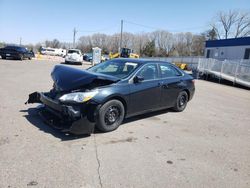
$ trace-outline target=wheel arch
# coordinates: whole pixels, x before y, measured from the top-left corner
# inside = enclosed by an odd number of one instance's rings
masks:
[[[184,89],[181,91],[185,91],[187,93],[188,97],[188,102],[190,98],[190,91],[188,89]]]
[[[127,102],[124,98],[124,97],[117,95],[113,95],[115,96],[112,96],[106,99],[103,103],[103,104],[111,100],[116,100],[120,101],[123,105],[124,107],[125,115],[126,117],[127,111]]]

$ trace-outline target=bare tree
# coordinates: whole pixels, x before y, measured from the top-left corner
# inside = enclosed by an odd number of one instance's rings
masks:
[[[148,33],[141,33],[139,34],[134,35],[133,47],[132,47],[135,51],[135,52],[139,53],[140,56],[143,55],[143,50],[146,45],[147,43],[148,45],[149,39]]]
[[[158,50],[158,55],[163,56],[169,56],[169,54],[173,48],[174,38],[173,34],[167,31],[163,30],[158,30],[152,33],[152,37],[155,41],[156,43],[156,47]]]
[[[45,46],[47,47],[56,48],[60,48],[61,44],[59,40],[58,39],[54,39],[53,41],[46,40],[45,42]]]
[[[215,31],[219,39],[223,39],[222,38],[226,39],[230,37],[235,37],[233,38],[248,36],[250,35],[250,14],[249,12],[245,12],[236,10],[233,11],[231,10],[227,12],[219,12],[216,17],[214,22],[211,25]]]
[[[192,55],[195,56],[200,56],[204,54],[205,41],[206,39],[204,35],[195,35],[193,36],[192,47],[191,45],[192,51]]]

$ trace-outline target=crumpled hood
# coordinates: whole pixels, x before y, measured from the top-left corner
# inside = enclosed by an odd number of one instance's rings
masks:
[[[61,65],[56,65],[51,73],[51,76],[57,89],[58,90],[63,91],[67,91],[79,89],[92,83],[97,80],[99,81],[103,80],[104,81],[108,81],[111,83],[109,84],[119,81],[119,79],[115,77],[102,74],[99,74],[91,72],[86,70],[82,70]]]

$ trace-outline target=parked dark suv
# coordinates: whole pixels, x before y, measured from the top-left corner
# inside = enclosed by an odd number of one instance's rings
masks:
[[[0,49],[0,55],[2,58],[3,59],[9,58],[18,59],[22,60],[26,58],[31,59],[33,56],[34,58],[34,53],[28,50],[24,47],[20,46],[7,46],[5,47]]]

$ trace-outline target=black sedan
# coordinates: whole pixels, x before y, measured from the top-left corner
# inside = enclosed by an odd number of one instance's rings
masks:
[[[30,51],[25,48],[25,47],[20,46],[16,46],[12,45],[14,46],[7,46],[3,48],[0,49],[0,57],[1,55],[2,59],[11,58],[22,60],[26,58],[30,59],[35,56],[34,55],[33,51]]]
[[[87,70],[82,70],[60,65],[55,66],[51,74],[54,84],[53,88],[48,92],[35,92],[30,94],[27,103],[42,103],[43,105],[39,113],[47,123],[62,130],[76,134],[91,134],[95,127],[104,132],[112,131],[118,128],[125,118],[162,109],[171,108],[179,113],[184,110],[188,102],[192,99],[195,90],[194,81],[192,77],[170,63],[160,61],[133,59],[114,59],[92,67]]]

